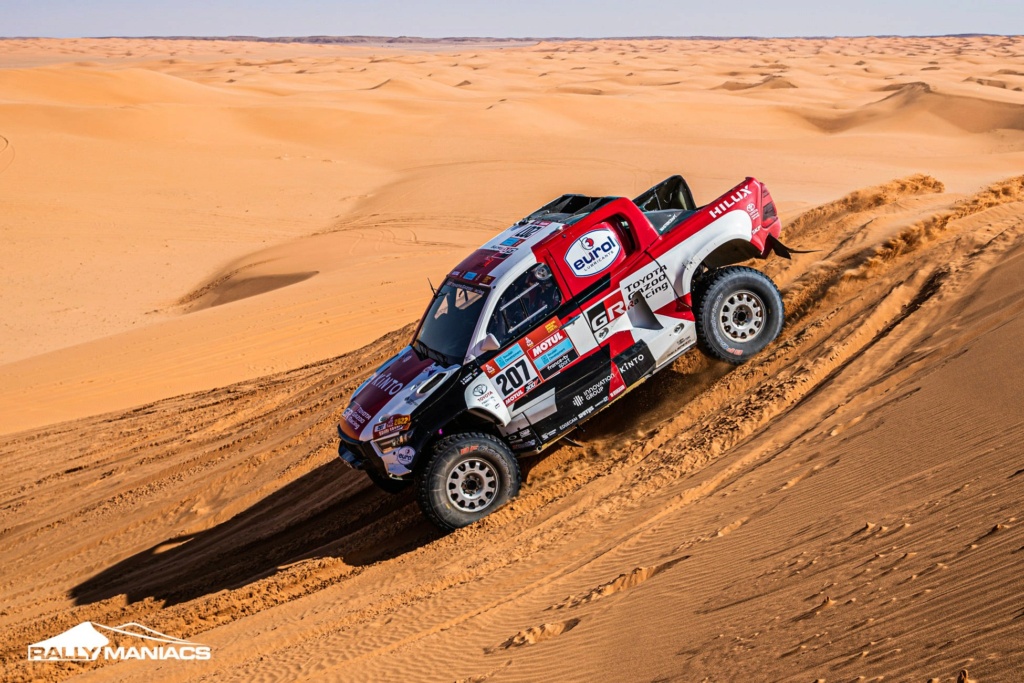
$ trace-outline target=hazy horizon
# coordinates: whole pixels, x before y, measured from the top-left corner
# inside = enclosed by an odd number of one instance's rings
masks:
[[[977,34],[1012,36],[1024,34],[1024,5],[1003,0],[981,0],[966,7],[958,3],[914,0],[897,4],[878,0],[866,0],[857,5],[825,6],[805,0],[783,0],[770,5],[736,8],[704,2],[660,0],[638,0],[626,6],[605,1],[563,0],[555,5],[537,0],[523,0],[513,6],[482,5],[468,0],[439,0],[429,3],[384,0],[370,5],[350,1],[298,0],[286,6],[266,0],[153,1],[101,0],[85,3],[72,0],[41,0],[7,7],[0,37],[214,37],[249,36],[262,38],[328,36],[414,37],[430,39],[470,37],[507,39],[566,38],[704,37],[801,38],[807,37],[926,36]]]

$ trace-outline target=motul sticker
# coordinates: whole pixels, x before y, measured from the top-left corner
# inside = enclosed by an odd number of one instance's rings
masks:
[[[532,360],[536,361],[542,355],[551,350],[562,342],[567,340],[565,333],[561,330],[557,330],[553,334],[531,346],[529,350],[529,354]]]
[[[565,260],[572,272],[578,277],[590,277],[606,270],[613,264],[621,252],[621,246],[613,230],[608,228],[602,228],[588,232],[575,241],[566,252]]]

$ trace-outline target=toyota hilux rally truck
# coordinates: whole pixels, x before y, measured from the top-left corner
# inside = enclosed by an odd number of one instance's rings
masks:
[[[634,199],[565,194],[506,229],[455,267],[437,290],[409,345],[382,366],[355,391],[339,425],[340,457],[383,489],[394,493],[415,481],[422,510],[438,527],[449,531],[478,520],[516,496],[521,483],[517,455],[537,454],[695,346],[711,356],[734,364],[745,362],[778,336],[784,321],[783,301],[774,282],[760,271],[731,264],[775,254],[788,258],[790,253],[780,241],[781,224],[768,188],[750,177],[707,205],[697,207],[683,177],[674,175]]]

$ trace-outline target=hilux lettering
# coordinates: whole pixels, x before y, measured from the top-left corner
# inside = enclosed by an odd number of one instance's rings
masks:
[[[711,217],[716,218],[721,216],[731,208],[742,201],[746,197],[751,196],[753,192],[748,188],[741,188],[739,191],[734,193],[719,203],[709,211]]]

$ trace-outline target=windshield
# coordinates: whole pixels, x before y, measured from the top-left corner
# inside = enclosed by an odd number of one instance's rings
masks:
[[[438,292],[425,316],[416,340],[421,345],[444,356],[445,364],[461,363],[465,358],[473,332],[483,309],[485,300],[484,291],[462,284],[447,281]]]

